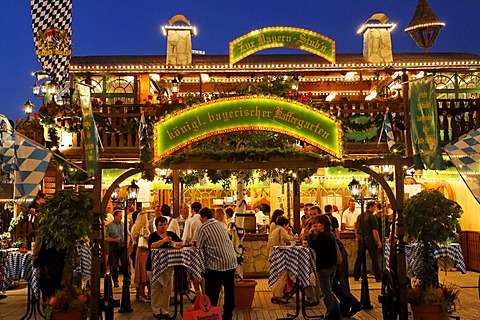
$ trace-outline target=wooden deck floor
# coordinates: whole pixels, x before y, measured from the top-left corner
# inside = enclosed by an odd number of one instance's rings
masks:
[[[273,304],[270,302],[271,292],[267,284],[267,279],[257,279],[258,284],[256,290],[253,306],[251,310],[237,310],[234,314],[234,319],[241,320],[268,320],[286,316],[287,313],[294,313],[295,307],[294,302],[284,305]],[[478,284],[479,274],[474,272],[469,272],[464,275],[455,271],[447,273],[446,282],[455,283],[461,287],[460,304],[455,315],[460,316],[462,320],[471,320],[480,319],[480,300],[478,294]],[[8,297],[7,299],[0,300],[0,319],[5,320],[19,320],[25,312],[26,306],[26,285],[24,281],[21,281],[19,286],[13,289],[7,291]],[[135,300],[134,288],[132,291],[132,306],[135,312],[127,314],[121,314],[117,313],[118,309],[115,310],[115,320],[149,320],[154,319],[150,306],[150,304]],[[372,310],[364,311],[359,312],[356,316],[350,319],[363,319],[367,320],[378,319],[383,319],[381,313],[381,306],[378,302],[377,296],[380,292],[380,284],[372,281],[369,284],[371,301],[374,307]],[[314,315],[322,314],[325,310],[322,303],[317,307],[306,308],[309,315]],[[352,293],[359,298],[360,295],[360,282],[356,282],[351,279]],[[115,288],[115,298],[120,299],[121,292],[121,288]],[[191,303],[185,299],[184,308],[187,309],[191,308]],[[176,319],[181,319],[180,314]],[[298,319],[304,319],[301,315]]]

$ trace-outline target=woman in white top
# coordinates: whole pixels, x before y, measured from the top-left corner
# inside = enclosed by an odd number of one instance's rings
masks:
[[[148,244],[148,238],[150,233],[148,229],[148,217],[147,212],[143,211],[138,214],[135,223],[132,228],[132,242],[137,245],[137,250],[135,260],[135,266],[134,283],[137,284],[137,295],[141,301],[147,302],[150,298],[151,292],[150,284],[148,274],[147,276],[146,264],[149,253]],[[145,293],[145,287],[147,287],[148,293],[148,297]],[[141,242],[146,243],[146,248],[145,246],[141,247]],[[143,238],[143,240],[139,239]]]

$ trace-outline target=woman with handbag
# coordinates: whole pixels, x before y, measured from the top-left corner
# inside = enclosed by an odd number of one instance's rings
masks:
[[[138,214],[138,215],[132,230],[132,240],[134,244],[136,244],[135,270],[134,277],[134,282],[137,286],[137,295],[138,299],[144,302],[150,302],[151,291],[149,279],[146,266],[149,255],[148,240],[150,233],[148,229],[148,217],[147,212],[143,211]],[[145,287],[147,287],[148,295],[145,295]]]

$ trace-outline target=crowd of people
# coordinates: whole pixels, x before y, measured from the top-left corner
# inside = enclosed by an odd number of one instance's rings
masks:
[[[167,268],[160,276],[160,280],[151,285],[152,269],[150,250],[175,246],[190,245],[204,251],[205,263],[205,270],[202,281],[192,277],[192,284],[196,294],[204,293],[210,298],[212,305],[217,306],[221,290],[224,294],[223,319],[232,319],[234,307],[234,283],[237,258],[233,244],[230,227],[234,221],[234,211],[231,207],[224,209],[220,208],[212,209],[203,206],[198,201],[189,205],[185,203],[180,204],[180,212],[176,218],[171,217],[171,208],[165,204],[156,206],[153,218],[149,220],[147,211],[132,211],[128,237],[132,246],[131,258],[137,299],[144,302],[150,302],[155,318],[168,318],[172,292],[173,268]],[[358,240],[358,257],[361,257],[363,251],[368,250],[372,259],[372,270],[377,281],[382,280],[377,259],[378,250],[382,245],[376,212],[378,208],[376,203],[372,202],[367,203],[366,211],[360,214],[355,207],[355,201],[351,200],[345,211],[341,214],[335,205],[326,205],[323,209],[313,204],[304,204],[301,218],[302,228],[299,234],[295,233],[283,211],[278,208],[268,215],[269,222],[264,220],[262,207],[257,207],[257,218],[261,216],[261,226],[268,231],[268,251],[270,256],[274,247],[295,244],[298,240],[309,245],[316,253],[316,272],[305,292],[307,296],[306,306],[318,305],[322,297],[327,310],[324,319],[339,319],[353,316],[364,307],[351,293],[348,277],[348,254],[340,238],[340,230],[356,232]],[[119,286],[118,281],[119,272],[124,274],[129,264],[125,259],[124,228],[121,209],[113,211],[113,220],[105,226],[105,240],[109,243],[108,262],[115,288]],[[293,276],[285,270],[279,273],[277,282],[273,285],[271,303],[286,304],[294,282]],[[357,281],[360,276],[360,259],[356,259],[353,278]]]

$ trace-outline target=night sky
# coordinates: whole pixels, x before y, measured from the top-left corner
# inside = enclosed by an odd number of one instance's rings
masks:
[[[198,35],[193,38],[193,49],[205,50],[207,54],[228,54],[228,43],[236,38],[256,29],[273,26],[287,26],[308,29],[326,36],[336,41],[337,53],[362,53],[363,36],[355,34],[358,27],[374,13],[383,12],[389,17],[389,22],[396,23],[397,27],[392,33],[393,52],[423,52],[404,31],[413,16],[418,0],[335,0],[331,1],[315,0],[286,1],[282,0],[186,0],[182,1],[148,0],[73,0],[73,22],[72,31],[74,56],[101,55],[165,55],[166,39],[161,32],[160,27],[167,24],[169,19],[176,14],[184,14],[198,30]],[[23,116],[23,104],[30,98],[37,112],[42,102],[33,96],[31,89],[36,79],[30,74],[41,69],[34,52],[29,0],[0,0],[1,57],[0,112],[13,120]],[[431,48],[430,52],[464,52],[480,54],[480,24],[477,19],[480,9],[480,0],[429,0],[430,5],[439,18],[447,24],[442,30],[435,45]],[[279,48],[256,53],[284,53]],[[290,50],[296,53],[305,52]]]

